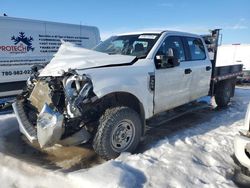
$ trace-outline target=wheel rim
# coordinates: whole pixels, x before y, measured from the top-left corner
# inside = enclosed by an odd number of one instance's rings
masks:
[[[118,126],[115,126],[112,132],[111,139],[111,145],[113,149],[117,152],[121,152],[125,151],[130,147],[133,142],[135,135],[135,127],[133,123],[129,120],[125,119],[127,120],[123,120],[116,125]]]

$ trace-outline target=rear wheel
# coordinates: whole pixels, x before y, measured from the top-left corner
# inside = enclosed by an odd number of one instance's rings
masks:
[[[126,107],[113,107],[115,108],[110,108],[106,110],[104,114],[100,117],[99,126],[97,132],[93,141],[93,146],[96,153],[106,160],[110,159],[115,158],[122,152],[133,152],[136,148],[140,140],[141,135],[142,131],[142,124],[139,116],[137,112],[130,108]]]
[[[234,87],[233,86],[233,82],[230,80],[224,80],[219,82],[218,82],[216,86],[215,96],[215,100],[218,107],[222,108],[227,106],[230,101],[230,97],[231,98]]]

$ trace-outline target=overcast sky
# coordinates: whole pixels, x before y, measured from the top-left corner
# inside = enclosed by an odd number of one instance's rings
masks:
[[[121,1],[117,0],[107,0],[103,1],[91,0],[19,0],[0,0],[0,14],[6,13],[9,17],[17,17],[33,19],[79,24],[84,24],[97,26],[100,29],[101,37],[106,38],[113,34],[125,32],[142,30],[167,29],[178,30],[199,33],[205,33],[208,29],[219,28],[223,28],[223,43],[250,43],[250,0],[175,0],[125,0]]]

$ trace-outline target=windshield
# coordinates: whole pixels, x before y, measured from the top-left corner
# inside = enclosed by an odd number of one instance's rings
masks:
[[[113,36],[96,46],[93,50],[101,52],[111,54],[109,55],[115,54],[128,55],[140,57],[146,57],[149,52],[153,46],[156,42],[160,35],[158,34],[143,34],[139,35],[129,35],[117,36]]]

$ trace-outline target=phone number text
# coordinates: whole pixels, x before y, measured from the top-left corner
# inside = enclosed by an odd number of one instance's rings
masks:
[[[32,70],[17,70],[13,71],[2,71],[2,76],[6,76],[19,75],[27,75],[32,73]]]

